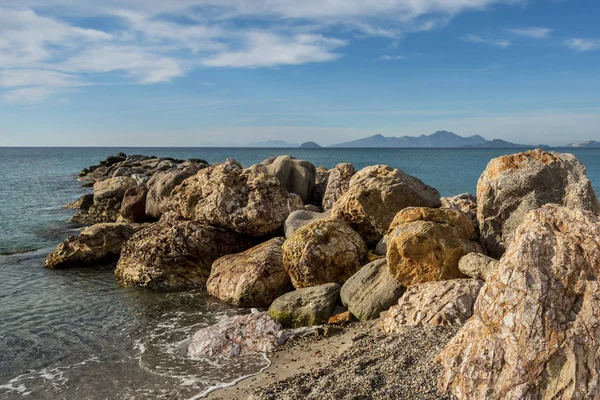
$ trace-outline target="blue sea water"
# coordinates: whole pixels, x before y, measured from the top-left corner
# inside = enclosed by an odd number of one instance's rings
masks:
[[[491,158],[517,151],[513,149],[328,149],[152,148],[0,148],[0,398],[64,399],[147,398],[191,398],[211,386],[232,380],[260,369],[267,362],[261,357],[247,357],[233,361],[189,360],[185,354],[185,341],[198,328],[213,323],[223,316],[241,312],[205,295],[202,291],[175,293],[158,293],[132,288],[121,288],[115,283],[110,268],[87,268],[64,270],[48,270],[43,267],[43,258],[61,241],[69,235],[76,234],[80,227],[66,222],[73,212],[60,208],[90,190],[80,187],[75,175],[82,169],[118,152],[183,158],[202,158],[213,164],[233,157],[246,166],[276,155],[287,154],[330,168],[341,162],[352,162],[358,169],[368,165],[387,164],[417,177],[446,195],[475,191],[478,178]],[[600,149],[568,149],[584,163],[596,190],[600,190]]]

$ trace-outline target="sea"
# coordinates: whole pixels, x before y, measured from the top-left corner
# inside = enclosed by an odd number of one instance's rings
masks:
[[[194,157],[216,164],[233,157],[246,167],[275,155],[288,154],[331,169],[340,162],[352,162],[358,170],[368,165],[387,164],[415,176],[447,196],[468,192],[475,193],[477,180],[491,158],[520,151],[515,149],[382,149],[214,148],[0,148],[0,399],[194,399],[213,389],[256,373],[270,364],[264,355],[251,355],[232,360],[194,359],[187,358],[186,345],[194,332],[227,316],[250,312],[243,309],[237,309],[209,296],[202,290],[162,293],[134,288],[122,288],[116,285],[111,267],[87,267],[58,270],[44,269],[43,259],[64,239],[79,232],[82,227],[67,222],[73,211],[61,207],[91,190],[82,187],[76,179],[79,171],[119,152],[185,159]],[[571,152],[583,162],[597,192],[600,188],[600,149],[566,149],[557,151]]]

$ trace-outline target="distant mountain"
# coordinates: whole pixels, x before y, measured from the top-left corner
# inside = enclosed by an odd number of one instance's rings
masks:
[[[321,146],[315,142],[305,142],[300,145],[300,148],[320,148],[323,146]]]
[[[269,140],[265,142],[255,142],[248,144],[248,147],[257,147],[276,148],[297,147],[300,145],[296,143],[289,143],[285,141],[279,140]]]
[[[499,139],[493,139],[495,140],[487,141],[484,143],[472,147],[483,148],[528,148],[541,147],[539,146],[533,146],[518,144]]]
[[[429,135],[423,135],[416,137],[407,136],[397,137],[385,137],[380,134],[357,140],[334,145],[333,147],[387,147],[406,148],[435,147],[469,147],[481,145],[487,142],[484,138],[478,135],[467,137],[463,137],[447,131],[439,131]]]
[[[581,141],[579,142],[572,143],[568,145],[567,146],[567,147],[572,148],[600,148],[600,142],[596,141]]]

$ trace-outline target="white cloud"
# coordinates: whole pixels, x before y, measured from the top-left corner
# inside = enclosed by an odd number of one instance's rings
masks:
[[[352,1],[330,0],[180,0],[174,1],[150,0],[0,0],[0,69],[3,73],[2,96],[5,101],[25,99],[41,100],[59,92],[96,83],[100,75],[110,73],[115,80],[125,79],[129,82],[147,84],[170,81],[202,66],[219,67],[269,67],[331,61],[342,57],[340,51],[348,42],[332,32],[343,32],[344,37],[378,36],[395,40],[410,32],[433,30],[444,25],[453,17],[463,11],[485,9],[493,5],[521,3],[525,0],[356,0]],[[84,23],[91,18],[96,21],[107,20],[104,30],[90,28]],[[27,70],[34,84],[18,84],[23,78],[23,70]],[[496,40],[495,45],[506,47],[508,42]]]
[[[600,50],[600,39],[590,39],[576,38],[572,38],[565,41],[565,45],[570,48],[576,51],[583,52],[587,51]]]
[[[542,39],[548,37],[552,31],[552,29],[543,27],[529,27],[527,28],[515,28],[509,29],[509,32],[519,36],[535,39]]]
[[[506,48],[510,46],[511,42],[507,40],[501,39],[492,39],[483,37],[478,35],[471,34],[462,38],[463,41],[473,43],[477,43],[489,45],[502,48]]]
[[[406,60],[408,57],[404,55],[391,55],[385,54],[387,55],[383,55],[379,58],[382,60],[389,61],[402,60]]]

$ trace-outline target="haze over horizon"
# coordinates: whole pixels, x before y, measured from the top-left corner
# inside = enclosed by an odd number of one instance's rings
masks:
[[[335,0],[280,1],[256,0],[185,0],[170,2],[154,0],[108,0],[100,3],[89,0],[0,0],[0,146],[173,146],[240,145],[277,139],[298,144],[311,140],[325,146],[379,134],[387,136],[417,136],[445,129],[463,136],[475,135],[525,144],[564,145],[574,141],[600,140],[600,37],[600,2],[589,0],[409,0],[340,2]]]

